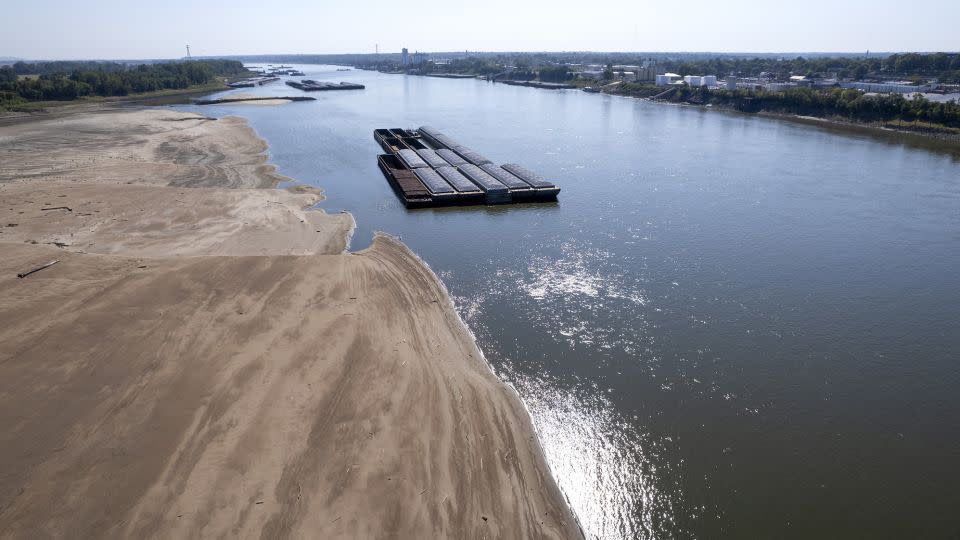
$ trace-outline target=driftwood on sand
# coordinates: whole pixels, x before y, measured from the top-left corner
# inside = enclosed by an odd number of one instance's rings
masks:
[[[54,260],[50,262],[27,271],[22,273],[18,273],[17,276],[19,278],[23,278],[28,276],[34,273],[49,267],[61,261],[58,260]]]

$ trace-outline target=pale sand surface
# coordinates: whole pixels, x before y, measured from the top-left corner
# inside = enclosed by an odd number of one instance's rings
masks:
[[[167,110],[136,111],[69,115],[66,110],[62,116],[0,127],[0,182],[32,180],[109,183],[143,183],[192,187],[272,187],[285,178],[275,173],[273,166],[267,164],[266,145],[241,118],[230,117],[214,120]]]
[[[238,101],[230,102],[240,105],[258,106],[277,105],[282,105],[287,104],[292,102],[290,100],[278,99],[269,99],[271,100],[258,99],[260,100]]]
[[[30,181],[0,185],[0,242],[32,242],[58,246],[70,251],[149,257],[200,255],[305,255],[319,253],[341,253],[346,247],[346,235],[353,227],[353,218],[347,213],[328,215],[322,212],[303,210],[322,199],[317,192],[294,193],[273,189],[171,188],[151,185],[106,185],[55,181],[43,182]]]
[[[0,538],[283,537],[310,538],[578,538],[581,534],[546,466],[527,415],[517,397],[491,373],[434,275],[399,242],[381,236],[363,253],[343,253],[352,218],[303,210],[319,197],[309,190],[222,189],[226,186],[273,186],[279,178],[265,162],[263,142],[239,119],[204,121],[180,112],[148,111],[85,114],[0,127],[0,353]],[[55,258],[62,262],[21,280],[15,274]],[[40,210],[65,205],[72,210]]]
[[[284,99],[270,99],[272,100],[259,99],[263,97],[247,93],[238,93],[225,96],[234,99],[253,99],[250,101],[233,101],[230,103],[245,105],[251,105],[255,106],[260,105],[281,105],[291,103],[291,101]]]

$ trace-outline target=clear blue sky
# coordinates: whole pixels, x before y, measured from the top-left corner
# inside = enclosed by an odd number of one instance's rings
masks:
[[[422,0],[414,2],[371,0],[277,0],[273,1],[221,0],[134,2],[115,0],[13,0],[3,7],[4,23],[0,38],[0,55],[36,59],[107,58],[169,58],[182,56],[188,42],[196,55],[373,52],[376,43],[384,53],[406,47],[412,51],[471,50],[502,51],[527,50],[794,52],[799,51],[957,51],[960,47],[960,0],[897,1],[891,0],[810,0],[784,3],[765,0],[688,0],[673,2],[642,0],[488,0],[469,2]]]

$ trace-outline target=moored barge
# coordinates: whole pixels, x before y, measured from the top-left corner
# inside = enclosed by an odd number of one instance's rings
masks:
[[[366,87],[361,84],[345,82],[335,83],[306,79],[299,81],[286,81],[286,85],[305,91],[321,91],[344,90],[356,90],[363,89]]]
[[[394,190],[408,208],[415,208],[435,205],[430,193],[412,171],[404,166],[394,154],[380,154],[378,158],[378,165]]]
[[[555,184],[519,165],[511,164],[499,166],[481,154],[433,128],[425,126],[415,130],[396,128],[383,128],[374,130],[374,138],[387,154],[377,157],[380,168],[405,205],[410,207],[491,204],[555,201],[560,190]]]

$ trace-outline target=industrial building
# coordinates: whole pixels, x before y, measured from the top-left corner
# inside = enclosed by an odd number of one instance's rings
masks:
[[[652,58],[645,60],[642,64],[636,71],[636,81],[643,82],[651,82],[656,80],[656,61]]]
[[[666,73],[661,75],[657,75],[655,82],[657,86],[667,86],[675,83],[681,79],[680,75],[673,73]]]
[[[702,86],[713,87],[717,86],[717,77],[714,75],[707,75],[701,76],[693,75],[683,76],[684,82],[691,86],[697,87]]]
[[[839,85],[844,88],[853,88],[867,92],[884,93],[899,93],[910,94],[920,92],[927,92],[935,89],[937,85],[931,84],[919,85],[906,81],[867,82],[857,81],[859,82],[844,82]]]

